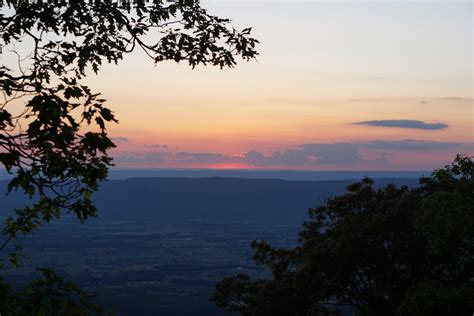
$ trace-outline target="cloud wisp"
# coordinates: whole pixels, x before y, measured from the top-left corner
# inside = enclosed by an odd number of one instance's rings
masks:
[[[169,146],[165,144],[145,144],[144,147],[151,148],[161,148],[165,149],[169,148]]]
[[[125,143],[129,142],[129,139],[126,137],[112,137],[111,140],[116,143]]]
[[[351,123],[354,125],[364,125],[381,127],[396,128],[407,128],[411,129],[432,130],[440,130],[445,129],[449,127],[447,124],[438,122],[434,123],[429,123],[417,120],[400,119],[398,120],[373,120],[357,122]]]

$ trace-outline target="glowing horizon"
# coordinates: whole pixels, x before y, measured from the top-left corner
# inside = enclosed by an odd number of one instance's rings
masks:
[[[473,154],[472,37],[472,4],[464,2],[446,3],[345,3],[235,2],[205,2],[212,13],[232,18],[238,27],[253,26],[253,34],[261,40],[259,62],[241,63],[234,69],[222,71],[211,67],[201,67],[191,71],[187,66],[167,63],[155,67],[139,53],[129,56],[119,67],[108,66],[98,79],[90,78],[90,84],[99,86],[122,123],[111,127],[111,136],[122,138],[113,154],[118,167],[201,168],[243,168],[315,170],[416,170],[440,167],[454,158],[456,153]],[[353,123],[385,120],[414,120],[422,122],[421,128],[373,126]],[[406,140],[426,141],[415,144],[402,144]],[[423,129],[437,124],[444,127],[440,129]],[[303,144],[316,144],[312,149],[302,148]],[[375,141],[389,142],[383,145],[369,144]]]
[[[111,153],[118,168],[220,168],[319,170],[414,170],[438,168],[450,162],[458,152],[474,156],[473,41],[473,5],[470,1],[364,2],[214,1],[203,2],[212,14],[231,18],[237,28],[252,26],[252,34],[261,41],[258,62],[240,62],[235,69],[220,70],[209,66],[191,70],[187,65],[168,62],[156,65],[138,51],[129,55],[118,65],[104,65],[98,76],[91,74],[86,81],[93,91],[101,92],[121,123],[109,126],[109,135],[115,139],[117,146]]]

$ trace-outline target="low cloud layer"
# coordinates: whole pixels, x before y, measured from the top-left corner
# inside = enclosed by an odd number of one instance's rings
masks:
[[[436,122],[438,123],[427,123],[422,121],[416,120],[373,120],[369,121],[365,121],[352,123],[355,125],[363,125],[383,127],[396,128],[408,128],[412,129],[431,130],[440,130],[449,127],[449,125],[442,123]]]
[[[200,166],[204,167],[222,164],[235,164],[258,167],[280,167],[299,168],[321,166],[348,166],[362,164],[368,164],[382,166],[389,164],[391,155],[398,153],[404,153],[413,154],[430,152],[449,151],[454,153],[461,152],[473,153],[473,144],[468,144],[449,142],[439,142],[407,139],[394,141],[378,140],[370,141],[327,143],[316,143],[304,144],[284,150],[265,153],[254,150],[235,155],[227,155],[222,153],[204,152],[180,152],[164,151],[139,153],[123,152],[115,155],[115,163],[173,166]]]
[[[240,158],[242,163],[257,166],[304,166],[327,165],[344,165],[358,163],[363,160],[358,148],[357,144],[351,143],[341,143],[325,144],[320,143],[316,144],[307,144],[301,145],[293,149],[289,149],[282,151],[277,151],[267,155],[257,151],[251,151],[243,154]]]

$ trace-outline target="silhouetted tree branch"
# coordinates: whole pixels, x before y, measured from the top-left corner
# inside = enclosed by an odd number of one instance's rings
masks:
[[[0,267],[7,262],[18,265],[19,256],[18,249],[9,244],[20,234],[31,234],[43,224],[60,217],[63,212],[72,213],[82,222],[97,213],[91,197],[105,179],[112,161],[107,152],[115,146],[107,133],[107,124],[118,122],[113,112],[105,104],[105,98],[84,84],[84,78],[92,73],[98,73],[103,63],[117,63],[139,46],[156,63],[166,61],[185,62],[193,68],[199,65],[211,65],[221,67],[234,67],[238,56],[247,61],[256,58],[256,39],[250,36],[250,29],[238,31],[231,26],[230,20],[211,15],[196,0],[162,1],[28,1],[6,0],[1,2],[0,22],[3,51],[12,54],[16,62],[0,65],[0,88],[3,98],[0,102],[0,163],[13,177],[8,186],[8,192],[16,190],[24,192],[31,200],[31,204],[14,210],[2,210],[7,217],[3,228],[0,252]],[[43,314],[43,309],[27,314]],[[53,276],[47,271],[47,277]]]

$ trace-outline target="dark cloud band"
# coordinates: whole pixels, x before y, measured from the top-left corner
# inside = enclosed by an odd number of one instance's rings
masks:
[[[277,167],[281,166],[298,167],[325,165],[353,165],[361,163],[372,163],[383,165],[390,162],[387,157],[397,152],[436,152],[440,151],[465,152],[472,153],[474,148],[472,143],[441,142],[405,139],[407,140],[382,140],[329,143],[313,143],[301,145],[281,151],[277,151],[267,154],[257,151],[251,151],[235,156],[220,153],[198,152],[174,152],[170,151],[150,152],[141,154],[135,153],[122,153],[115,156],[116,162],[135,163],[139,161],[143,163],[182,164],[205,165],[228,163],[236,163],[261,167]],[[371,160],[363,156],[363,150],[375,150],[378,154]]]
[[[433,130],[440,130],[449,127],[449,125],[442,123],[436,122],[438,123],[427,123],[422,121],[416,120],[373,120],[369,121],[365,121],[352,123],[355,125],[363,125],[383,127],[396,128],[408,128],[412,129]]]

